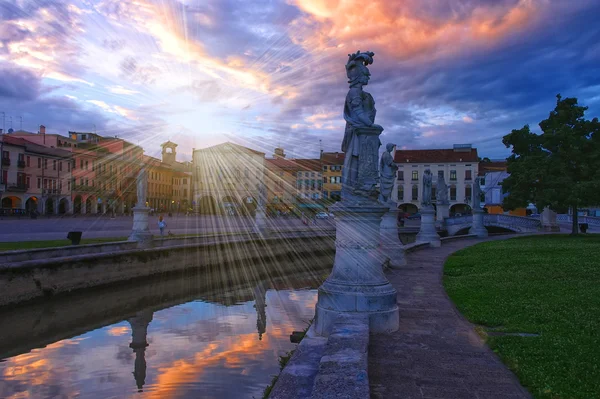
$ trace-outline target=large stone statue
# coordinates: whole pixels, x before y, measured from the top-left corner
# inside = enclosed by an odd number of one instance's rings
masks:
[[[481,189],[479,183],[479,179],[475,179],[475,183],[473,184],[472,201],[472,206],[474,210],[480,210],[481,208]]]
[[[380,176],[380,193],[379,200],[382,204],[386,204],[390,200],[392,191],[396,177],[398,168],[394,161],[392,154],[396,146],[395,144],[389,143],[386,146],[386,151],[382,155],[379,166]]]
[[[258,184],[257,182],[258,201],[258,205],[262,208],[264,208],[267,202],[267,197],[266,186],[263,182],[259,182]]]
[[[448,193],[448,187],[443,176],[438,176],[436,195],[437,203],[438,205],[442,205],[449,204]]]
[[[378,136],[384,128],[374,123],[376,112],[374,99],[371,95],[363,90],[363,86],[367,85],[370,78],[370,73],[367,66],[373,63],[374,52],[358,52],[354,54],[349,54],[349,59],[346,65],[346,71],[350,88],[346,97],[344,108],[344,118],[346,122],[346,127],[341,149],[345,154],[344,166],[342,176],[343,194],[370,195],[373,191],[378,178],[377,169],[377,161],[380,142]]]
[[[147,183],[147,177],[146,168],[142,167],[139,172],[137,178],[137,207],[146,207]]]
[[[431,203],[432,185],[432,175],[430,169],[426,169],[424,173],[423,180],[423,186],[422,205],[425,206],[430,206],[432,202]]]

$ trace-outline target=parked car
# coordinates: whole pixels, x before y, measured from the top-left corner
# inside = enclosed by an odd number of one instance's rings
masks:
[[[315,215],[316,220],[317,219],[326,219],[330,217],[328,213],[324,212],[320,212]]]
[[[411,215],[407,217],[407,219],[412,220],[416,220],[421,218],[421,214],[417,212],[417,213]]]

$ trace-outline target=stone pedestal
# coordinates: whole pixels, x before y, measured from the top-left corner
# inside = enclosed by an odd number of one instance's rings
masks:
[[[436,221],[441,222],[443,222],[445,218],[449,218],[449,204],[437,204],[436,207],[437,211],[436,216]]]
[[[482,238],[488,236],[488,232],[484,225],[483,219],[484,217],[484,211],[480,209],[473,209],[473,222],[472,226],[469,230],[469,234],[474,234]]]
[[[441,242],[440,237],[437,232],[435,225],[435,211],[432,206],[425,206],[420,210],[421,218],[421,224],[419,232],[416,237],[416,241],[421,243],[428,242],[433,247],[441,247]]]
[[[371,332],[389,332],[397,330],[399,326],[399,313],[396,301],[396,291],[388,281],[383,272],[381,255],[379,248],[381,218],[389,209],[371,201],[346,203],[342,201],[330,208],[336,218],[336,253],[332,272],[319,289],[315,321],[315,332],[322,336],[328,336],[338,316],[368,315]]]
[[[380,248],[385,266],[392,268],[399,268],[406,265],[406,261],[402,243],[399,238],[397,222],[399,211],[395,203],[394,203],[384,215],[380,224]]]
[[[549,208],[545,207],[540,217],[541,221],[541,227],[543,231],[552,232],[560,232],[560,227],[557,221],[557,214]]]
[[[147,331],[149,323],[152,321],[153,313],[149,311],[147,312],[140,312],[133,317],[127,320],[130,323],[132,332],[132,342],[130,343],[130,347],[136,355],[133,373],[138,390],[138,392],[142,392],[145,381],[147,364],[146,366],[145,353],[146,348],[149,344],[147,342]]]
[[[269,234],[266,217],[264,210],[259,207],[259,208],[256,209],[255,214],[255,219],[254,232],[266,238]]]
[[[151,246],[152,241],[153,237],[149,230],[148,221],[148,215],[151,209],[147,207],[141,207],[137,206],[132,209],[134,214],[132,232],[129,238],[129,241],[137,241],[139,247],[147,247]]]

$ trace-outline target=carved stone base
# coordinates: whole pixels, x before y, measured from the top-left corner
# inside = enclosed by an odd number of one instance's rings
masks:
[[[437,232],[435,225],[435,210],[430,206],[425,206],[420,210],[421,216],[421,224],[419,233],[417,234],[416,241],[422,243],[427,242],[433,247],[441,247],[441,242],[440,237]]]
[[[396,302],[396,291],[387,280],[382,269],[382,258],[379,249],[381,218],[389,209],[374,202],[363,203],[359,206],[346,204],[342,201],[330,209],[336,215],[336,253],[332,273],[319,289],[315,321],[315,332],[322,336],[328,336],[337,317],[343,315],[368,314],[371,332],[389,332],[397,330],[399,326],[399,314]]]
[[[440,222],[444,222],[444,218],[448,218],[449,216],[449,204],[437,204],[436,209],[437,210],[436,217],[436,221]]]
[[[478,237],[483,238],[488,236],[488,232],[484,225],[484,220],[483,222],[484,215],[484,211],[480,209],[473,209],[473,222],[472,226],[469,230],[469,234],[474,234]]]
[[[399,238],[397,222],[399,212],[395,203],[390,206],[388,212],[385,213],[380,224],[380,250],[384,259],[384,267],[389,267],[393,269],[407,265],[402,243]]]
[[[140,248],[150,247],[152,245],[153,235],[149,230],[148,223],[148,216],[150,211],[150,207],[136,207],[138,206],[132,208],[134,217],[133,220],[133,225],[132,232],[128,239],[130,241],[137,241]]]

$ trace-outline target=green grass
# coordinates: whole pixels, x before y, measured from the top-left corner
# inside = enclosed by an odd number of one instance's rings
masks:
[[[457,252],[448,259],[445,265],[444,286],[461,313],[474,323],[484,328],[478,328],[490,346],[519,378],[522,384],[537,398],[600,398],[600,235],[570,237],[565,235],[549,235],[545,236],[521,237],[508,240],[483,243]],[[492,329],[499,332],[520,332],[541,334],[537,337],[489,336],[484,333]]]
[[[66,239],[61,240],[28,241],[20,242],[0,242],[0,251],[21,250],[41,248],[61,247],[71,245],[71,241]],[[125,241],[128,237],[119,237],[115,238],[92,238],[88,239],[82,238],[80,245],[108,242]]]

